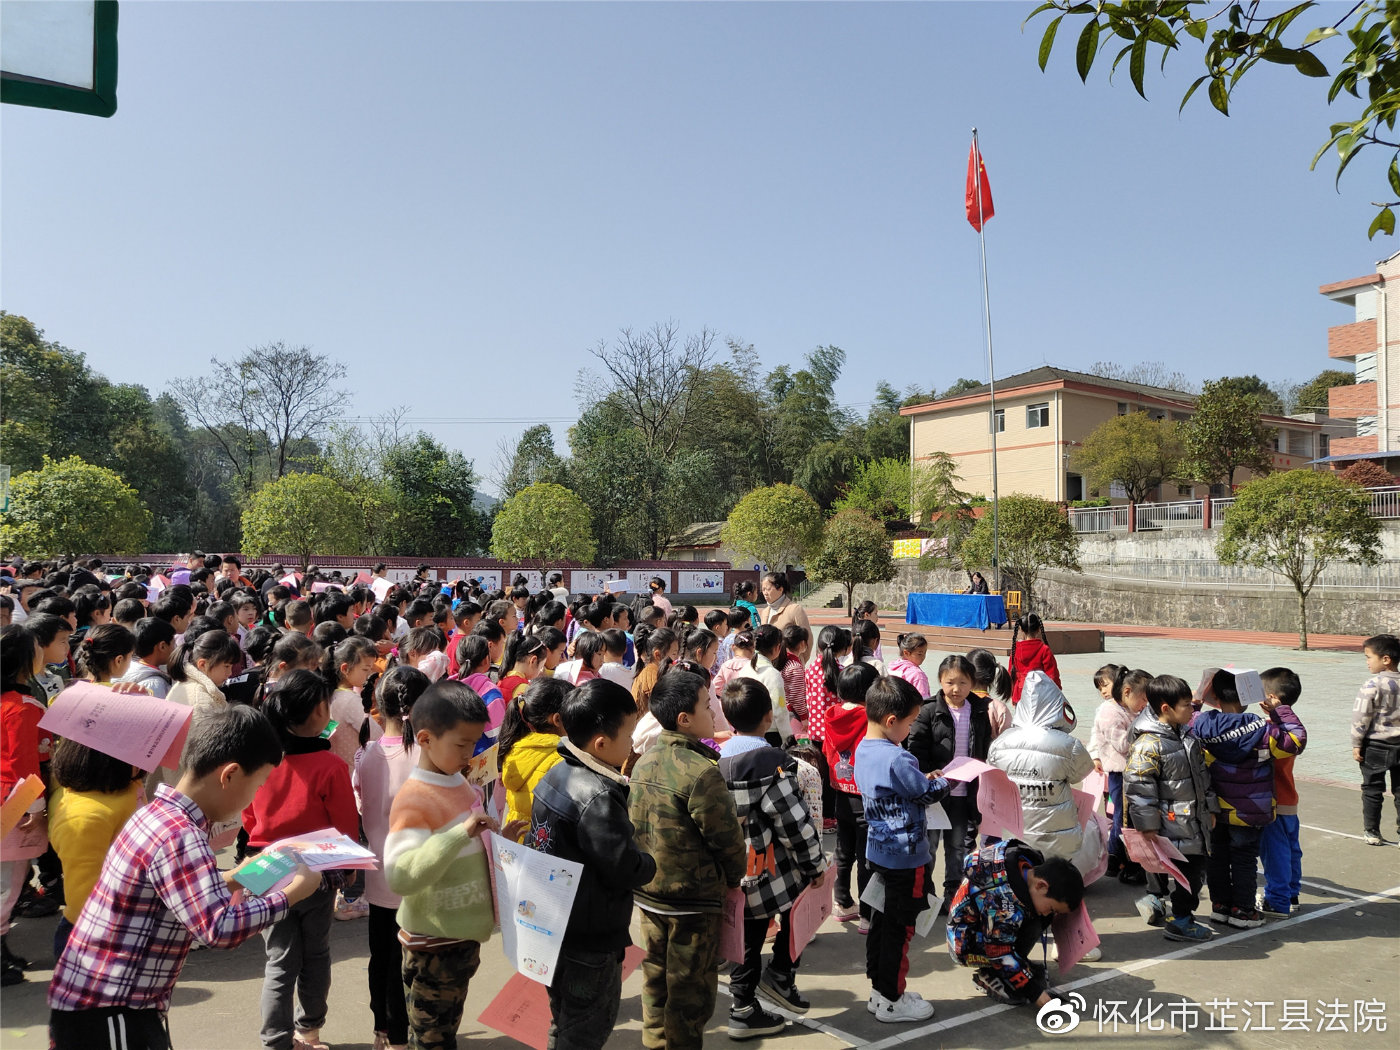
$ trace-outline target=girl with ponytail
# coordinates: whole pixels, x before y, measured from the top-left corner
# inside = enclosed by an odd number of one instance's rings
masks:
[[[323,676],[309,670],[294,670],[285,676],[262,709],[280,736],[286,756],[257,791],[245,814],[250,852],[257,853],[278,840],[331,827],[358,841],[360,822],[348,767],[334,754],[324,732],[331,720],[332,687]],[[267,962],[261,999],[263,1033],[294,1033],[301,1043],[312,1046],[319,1044],[319,1030],[326,1017],[331,975],[329,933],[337,897],[328,879],[314,893],[264,932]]]
[[[344,760],[347,769],[353,768],[356,753],[359,749],[361,731],[368,718],[362,692],[367,681],[376,670],[377,650],[373,642],[361,636],[351,635],[332,647],[326,649],[322,658],[321,673],[329,689],[334,690],[330,700],[330,716],[337,724],[330,738],[332,751]],[[377,724],[370,725],[370,739],[376,739],[382,732]]]
[[[978,648],[969,651],[966,655],[975,670],[973,693],[988,700],[988,712],[993,740],[1009,727],[1012,719],[1008,703],[1011,693],[1011,678],[1006,669],[988,649]]]
[[[352,777],[367,843],[379,860],[379,868],[366,872],[363,899],[368,905],[369,962],[368,969],[370,1007],[373,1015],[376,1045],[400,1046],[407,1043],[408,1025],[402,978],[402,958],[396,912],[402,899],[389,889],[383,872],[385,843],[393,799],[416,765],[411,722],[412,705],[432,684],[424,673],[412,667],[398,665],[381,676],[376,686],[375,705],[385,721],[385,734],[365,747]]]
[[[1045,642],[1043,622],[1036,613],[1028,613],[1014,623],[1010,661],[1010,673],[1012,680],[1011,698],[1013,705],[1019,701],[1026,675],[1035,670],[1040,670],[1047,674],[1058,687],[1062,687],[1061,677],[1053,653]],[[1023,636],[1018,642],[1018,634]]]
[[[79,673],[87,680],[99,684],[108,685],[125,674],[130,664],[135,647],[135,636],[125,627],[112,623],[91,627],[76,647],[76,656]]]
[[[231,675],[235,664],[242,654],[237,642],[221,629],[207,630],[192,640],[188,637],[174,650],[167,669],[175,683],[166,697],[194,708],[196,716],[205,708],[224,708],[228,703],[221,689]]]
[[[738,678],[752,678],[761,682],[769,693],[774,714],[773,725],[770,731],[778,737],[777,746],[782,746],[791,734],[791,721],[787,706],[784,684],[779,661],[786,662],[782,630],[771,624],[765,624],[758,629],[754,637],[754,653],[747,668],[739,672]]]
[[[830,707],[838,702],[836,691],[837,677],[841,669],[842,659],[852,650],[851,632],[837,625],[828,625],[822,628],[817,638],[817,657],[807,666],[805,696],[808,715],[808,735],[819,745],[825,738],[826,714]],[[833,812],[832,807],[824,806],[825,812]]]
[[[507,642],[502,665],[506,672],[498,685],[508,709],[511,701],[523,692],[543,671],[548,651],[542,639],[533,634],[515,631]]]
[[[668,628],[658,628],[647,635],[644,645],[645,664],[635,677],[632,687],[632,693],[640,714],[645,714],[649,709],[650,696],[660,678],[669,668],[679,654],[679,641],[675,632]]]
[[[557,749],[564,732],[560,713],[564,697],[573,691],[573,686],[560,679],[540,678],[530,684],[519,697],[508,704],[498,739],[501,780],[507,794],[506,822],[518,819],[529,820],[533,804],[533,792],[548,770],[562,759]]]
[[[734,607],[743,610],[749,614],[749,626],[755,630],[761,625],[761,619],[755,601],[757,597],[757,588],[754,582],[750,580],[745,580],[735,583],[732,591]]]

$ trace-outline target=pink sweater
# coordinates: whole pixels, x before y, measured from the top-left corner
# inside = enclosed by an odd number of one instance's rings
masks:
[[[418,752],[405,750],[401,736],[386,736],[371,743],[358,754],[353,781],[362,824],[369,846],[379,858],[380,868],[366,872],[364,897],[370,905],[397,909],[402,898],[389,889],[383,872],[384,844],[389,828],[389,815],[394,799],[416,765]]]

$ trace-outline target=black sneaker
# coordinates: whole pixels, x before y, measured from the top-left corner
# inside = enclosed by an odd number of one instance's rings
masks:
[[[756,1000],[741,1007],[736,1005],[730,1011],[727,1032],[730,1039],[740,1041],[780,1033],[786,1028],[788,1022],[783,1018],[765,1011]]]
[[[7,968],[14,968],[22,971],[27,969],[30,965],[28,961],[12,952],[8,945],[7,937],[2,937],[0,941],[0,964]]]
[[[795,1013],[804,1014],[810,1009],[810,1003],[796,988],[794,974],[779,971],[770,966],[764,971],[759,986],[759,992],[769,996],[778,1005]]]
[[[6,964],[0,967],[0,986],[6,987],[26,982],[27,978],[23,970],[17,967]]]
[[[1246,929],[1255,928],[1263,925],[1264,919],[1260,912],[1256,909],[1246,909],[1231,907],[1228,919],[1228,925],[1235,928]]]
[[[60,909],[60,904],[55,898],[43,893],[36,893],[31,896],[18,901],[14,909],[14,915],[24,918],[40,918],[55,915]]]
[[[1027,1004],[1030,1000],[1023,996],[1018,995],[1000,975],[994,971],[984,968],[974,972],[973,978],[974,984],[995,1001],[1008,1005],[1018,1006]]]

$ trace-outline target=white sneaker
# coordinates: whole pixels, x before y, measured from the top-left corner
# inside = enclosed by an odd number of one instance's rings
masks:
[[[1102,953],[1100,947],[1096,946],[1091,949],[1082,957],[1081,961],[1088,962],[1094,962],[1102,960]]]
[[[927,1020],[933,1017],[935,1010],[934,1005],[906,992],[898,1000],[890,1001],[875,991],[870,998],[877,1020],[888,1023],[895,1023]]]

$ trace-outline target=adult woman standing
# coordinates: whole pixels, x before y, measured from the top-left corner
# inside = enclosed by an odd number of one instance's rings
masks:
[[[782,630],[792,625],[797,625],[807,629],[810,638],[810,624],[805,610],[790,597],[788,580],[785,573],[770,571],[763,576],[761,582],[761,590],[767,605],[762,615],[763,624],[770,624]]]

